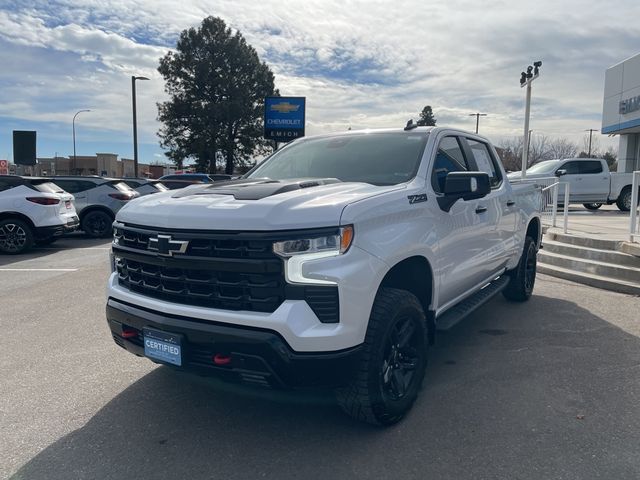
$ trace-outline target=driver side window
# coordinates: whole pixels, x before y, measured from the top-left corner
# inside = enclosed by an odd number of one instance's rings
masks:
[[[431,177],[432,186],[435,192],[440,193],[444,191],[445,180],[448,173],[458,171],[468,171],[469,168],[458,140],[457,137],[450,136],[442,139],[439,145],[434,162]]]

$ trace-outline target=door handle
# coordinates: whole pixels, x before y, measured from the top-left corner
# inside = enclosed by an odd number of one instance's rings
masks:
[[[477,214],[483,213],[487,211],[487,207],[483,206],[478,206],[475,211],[476,215]]]
[[[513,200],[508,200],[506,203],[506,204],[508,207],[513,206],[515,205],[515,201]]]

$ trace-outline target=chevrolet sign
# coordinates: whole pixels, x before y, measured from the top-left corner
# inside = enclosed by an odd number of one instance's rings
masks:
[[[270,107],[271,110],[283,113],[297,112],[299,110],[300,106],[301,105],[294,105],[288,102],[282,102],[280,103],[272,104]]]
[[[635,111],[640,110],[640,96],[636,96],[625,100],[620,101],[619,106],[619,114],[627,114]]]
[[[266,97],[265,102],[264,133],[264,137],[279,142],[288,142],[305,135],[305,97]]]

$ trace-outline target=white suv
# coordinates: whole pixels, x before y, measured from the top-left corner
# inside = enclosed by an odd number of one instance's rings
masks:
[[[50,179],[66,191],[73,194],[75,198],[75,203],[80,219],[80,229],[90,236],[97,238],[110,236],[112,232],[112,226],[116,213],[129,201],[141,195],[121,180],[95,176],[57,176]]]
[[[50,243],[63,233],[75,230],[78,226],[79,220],[73,203],[74,197],[46,179],[42,178],[13,176],[0,176],[0,252],[11,254],[23,253],[36,243]]]

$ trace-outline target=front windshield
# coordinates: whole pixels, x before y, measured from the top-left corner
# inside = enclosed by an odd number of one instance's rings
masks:
[[[274,154],[248,175],[247,178],[268,178],[274,180],[280,180],[298,178],[335,178],[347,182],[363,182],[375,185],[394,185],[408,181],[416,175],[420,161],[428,136],[421,132],[385,132],[342,135],[310,139],[295,143]]]
[[[544,161],[534,165],[527,170],[527,173],[549,173],[555,170],[556,166],[560,163],[556,160],[551,160],[549,161]]]

